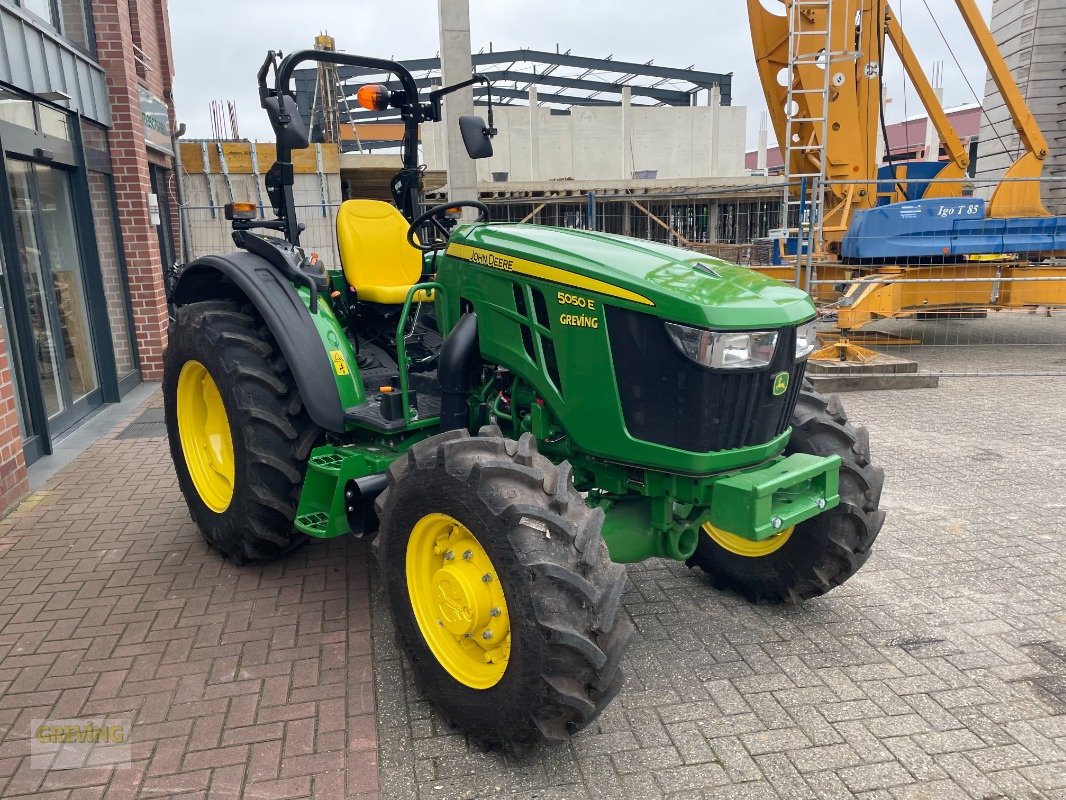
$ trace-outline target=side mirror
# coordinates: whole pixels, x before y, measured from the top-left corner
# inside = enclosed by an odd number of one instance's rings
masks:
[[[481,159],[493,156],[493,150],[490,131],[483,118],[476,116],[460,116],[458,122],[465,147],[471,159]]]
[[[309,135],[298,107],[294,99],[286,94],[280,97],[274,96],[265,98],[262,103],[268,114],[278,145],[285,146],[291,149],[302,149],[309,146]]]

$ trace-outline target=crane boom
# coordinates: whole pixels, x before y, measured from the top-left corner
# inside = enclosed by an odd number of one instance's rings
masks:
[[[908,40],[896,15],[890,6],[886,5],[885,10],[887,35],[898,55],[929,117],[946,149],[950,161],[961,171],[960,176],[969,167],[970,159],[966,148],[952,125]]]
[[[1041,199],[1039,180],[1048,151],[1048,143],[1017,85],[985,21],[973,0],[955,0],[970,32],[1008,109],[1025,151],[1004,174],[1005,180],[998,185],[989,203],[989,218],[1039,217],[1050,216]]]

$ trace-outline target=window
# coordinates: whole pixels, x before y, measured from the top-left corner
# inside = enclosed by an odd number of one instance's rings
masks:
[[[62,111],[43,105],[39,105],[38,110],[40,121],[40,129],[42,133],[69,141],[70,137],[68,118],[68,114]]]
[[[111,177],[103,172],[87,172],[93,220],[95,228],[100,266],[118,377],[123,378],[136,368],[126,304],[126,282],[123,275],[113,210]]]
[[[95,57],[95,35],[90,10],[89,0],[18,0],[18,4],[26,11],[41,19],[67,39],[76,47],[91,56]]]
[[[52,0],[20,0],[20,4],[23,9],[39,17],[54,27],[57,27]]]
[[[57,0],[61,34],[79,49],[95,58],[96,53],[95,34],[91,16],[89,0]]]
[[[92,167],[96,156],[109,161],[110,156],[106,129],[85,121],[82,125],[82,135],[89,164],[87,175],[93,223],[95,229],[99,260],[117,374],[120,380],[136,370],[137,364],[128,310],[127,282],[121,256],[121,243],[119,239],[114,204],[114,190],[111,175]]]
[[[0,288],[0,303],[3,307],[0,313],[0,323],[2,327],[3,337],[9,351],[9,368],[14,376],[12,383],[18,415],[21,438],[26,439],[34,433],[30,426],[31,416],[26,405],[18,337],[13,334],[16,330],[7,299],[7,276],[2,243],[0,241],[0,269],[3,284]]]
[[[71,113],[61,109],[52,107],[11,91],[0,89],[0,121],[45,134],[67,142],[71,142]]]
[[[36,127],[34,115],[33,102],[23,96],[4,90],[0,89],[0,121],[11,123],[32,130]]]

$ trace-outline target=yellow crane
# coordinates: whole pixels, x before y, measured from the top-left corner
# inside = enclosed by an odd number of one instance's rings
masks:
[[[1049,147],[974,0],[954,0],[965,26],[982,56],[1018,131],[1021,151],[987,201],[967,197],[968,150],[952,126],[891,5],[885,0],[780,0],[782,14],[771,13],[760,0],[747,0],[751,33],[759,75],[791,187],[785,203],[794,207],[802,202],[817,218],[810,237],[820,278],[852,282],[839,308],[839,328],[846,333],[879,318],[905,316],[939,309],[1066,306],[1066,269],[1040,263],[1043,254],[1020,252],[1013,258],[1011,230],[1049,230],[1045,253],[1066,253],[1066,241],[1055,238],[1053,225],[1041,226],[1032,222],[1050,216],[1041,199],[1039,182]],[[879,160],[884,128],[882,92],[884,53],[888,43],[894,48],[947,152],[947,160],[937,165],[914,162],[894,164],[886,171]],[[990,253],[952,234],[949,224],[931,228],[923,252],[910,241],[893,251],[894,234],[906,234],[914,216],[893,216],[901,206],[937,211],[947,218],[962,212],[973,229],[1004,231],[1003,246]],[[819,299],[836,299],[831,286],[808,287]],[[807,197],[797,197],[801,184],[807,189]],[[966,282],[957,281],[963,263]]]

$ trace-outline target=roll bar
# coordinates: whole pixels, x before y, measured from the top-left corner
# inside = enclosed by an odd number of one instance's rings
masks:
[[[393,74],[398,78],[402,86],[402,95],[398,99],[395,92],[392,104],[398,107],[405,124],[404,147],[404,168],[418,168],[418,124],[426,118],[419,104],[418,88],[412,75],[402,64],[394,61],[338,52],[307,49],[288,54],[278,63],[273,60],[276,56],[269,54],[259,74],[259,87],[261,101],[270,96],[292,95],[291,82],[293,73],[300,64],[310,61],[357,67],[363,67]],[[270,62],[275,63],[275,85],[272,91],[266,87],[266,72]]]
[[[292,150],[308,147],[309,138],[302,121],[291,86],[292,75],[297,67],[305,62],[330,63],[345,66],[362,67],[394,75],[399,79],[402,89],[392,92],[389,104],[399,110],[404,126],[402,168],[392,183],[401,213],[410,221],[418,215],[421,200],[418,149],[418,126],[423,121],[441,121],[441,99],[448,94],[476,83],[489,83],[487,77],[475,73],[470,79],[430,92],[427,104],[420,102],[418,89],[414,77],[403,65],[395,61],[332,51],[304,49],[286,55],[270,50],[257,74],[260,102],[269,115],[276,135],[277,159],[265,176],[268,193],[278,219],[253,226],[274,228],[282,231],[289,242],[297,246],[302,226],[297,222],[292,187],[294,182]],[[490,97],[488,131],[494,134]],[[274,86],[267,86],[271,67],[274,71]]]

